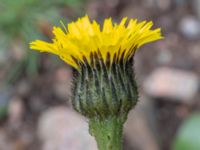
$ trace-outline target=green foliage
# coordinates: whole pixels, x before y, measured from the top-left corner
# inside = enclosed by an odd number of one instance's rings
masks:
[[[54,24],[58,24],[61,19],[60,14],[60,10],[66,6],[72,7],[78,11],[81,5],[83,4],[84,0],[27,0],[0,0],[0,51],[4,51],[6,54],[10,50],[12,45],[18,45],[17,41],[20,39],[22,41],[24,50],[27,54],[26,58],[12,67],[14,68],[9,70],[14,70],[21,73],[23,67],[28,74],[33,74],[37,72],[38,55],[34,52],[28,52],[28,43],[36,38],[40,38],[45,37],[42,33],[40,27],[39,28],[40,23],[46,23],[47,25]],[[7,80],[12,80],[14,75],[14,78],[16,78],[15,74],[11,71],[9,75],[9,79]]]
[[[200,113],[196,113],[189,117],[183,124],[180,129],[174,142],[173,149],[174,150],[200,150]]]

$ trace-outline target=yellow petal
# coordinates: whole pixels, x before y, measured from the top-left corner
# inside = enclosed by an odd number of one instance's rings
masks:
[[[34,41],[30,43],[30,48],[44,52],[49,52],[60,56],[60,58],[73,67],[78,70],[81,66],[77,65],[77,61],[84,63],[83,56],[91,66],[91,53],[95,52],[99,55],[101,55],[105,63],[109,52],[110,58],[110,64],[112,64],[114,57],[118,56],[118,59],[122,59],[126,62],[133,56],[137,48],[147,43],[157,40],[162,39],[161,31],[160,28],[152,30],[153,22],[147,22],[145,21],[137,23],[137,19],[131,19],[127,23],[127,17],[125,17],[121,20],[119,24],[112,22],[112,18],[108,18],[104,20],[103,26],[101,31],[100,25],[94,20],[92,22],[87,15],[74,22],[69,23],[67,27],[67,31],[64,32],[60,27],[53,27],[53,33],[55,36],[50,43],[39,40]],[[64,26],[64,30],[66,30],[65,26],[62,24]],[[121,54],[124,53],[124,56]]]

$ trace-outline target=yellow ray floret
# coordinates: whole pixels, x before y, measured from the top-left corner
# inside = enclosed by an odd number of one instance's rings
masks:
[[[124,61],[128,61],[134,54],[137,48],[138,48],[144,44],[157,40],[162,38],[160,28],[152,30],[153,23],[144,21],[138,23],[136,19],[130,19],[127,24],[127,18],[123,18],[119,24],[113,23],[111,18],[106,19],[105,18],[102,29],[96,21],[90,21],[87,15],[81,18],[80,18],[75,22],[71,22],[64,31],[59,27],[53,27],[53,33],[55,36],[50,43],[39,40],[34,41],[30,43],[30,48],[33,49],[38,50],[42,52],[49,52],[57,55],[67,63],[73,67],[77,69],[80,67],[75,60],[84,63],[84,59],[85,57],[89,65],[91,65],[91,58],[90,60],[91,53],[95,53],[100,54],[105,63],[107,58],[108,53],[110,58],[110,63],[112,63],[115,56],[119,59],[123,59]]]

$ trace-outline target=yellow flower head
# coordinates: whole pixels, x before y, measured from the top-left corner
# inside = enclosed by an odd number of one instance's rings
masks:
[[[80,64],[87,64],[93,67],[93,57],[95,56],[101,59],[105,63],[112,65],[112,63],[117,63],[120,61],[126,62],[133,56],[137,48],[138,48],[144,44],[157,40],[162,38],[160,31],[160,28],[152,30],[151,28],[154,23],[145,21],[137,23],[137,19],[130,19],[127,24],[127,17],[123,18],[119,24],[115,23],[112,23],[112,19],[108,18],[104,20],[102,29],[99,24],[94,20],[91,22],[87,15],[79,19],[75,22],[68,23],[67,30],[64,26],[64,31],[59,27],[54,27],[53,30],[54,37],[51,43],[39,40],[34,41],[30,43],[30,48],[44,52],[49,52],[57,55],[67,63],[78,70],[81,68]]]

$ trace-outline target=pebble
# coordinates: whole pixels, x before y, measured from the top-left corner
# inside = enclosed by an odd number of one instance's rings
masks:
[[[195,39],[200,37],[200,22],[193,16],[187,16],[183,18],[182,18],[180,22],[179,23],[179,29],[182,34],[186,37],[190,39]]]
[[[38,129],[38,134],[39,138],[43,141],[43,149],[41,150],[97,150],[96,142],[95,141],[93,137],[89,134],[88,129],[88,125],[87,123],[81,116],[70,109],[66,107],[60,106],[58,106],[54,108],[51,108],[42,114],[43,115],[39,118]]]
[[[153,97],[163,97],[172,100],[177,100],[184,103],[188,104],[192,104],[193,100],[196,95],[198,91],[199,85],[199,79],[197,75],[195,73],[187,71],[176,69],[164,67],[162,67],[153,71],[147,78],[144,82],[144,91],[149,95]]]

